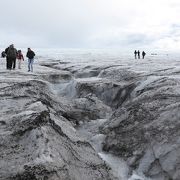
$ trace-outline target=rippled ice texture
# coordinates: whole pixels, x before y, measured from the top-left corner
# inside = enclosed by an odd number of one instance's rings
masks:
[[[129,52],[122,53],[121,51],[117,50],[85,50],[75,49],[77,50],[69,49],[33,49],[37,55],[35,62],[35,69],[34,73],[38,73],[45,70],[43,68],[41,69],[38,65],[39,62],[46,61],[48,62],[54,60],[59,60],[63,62],[70,62],[69,66],[74,66],[75,69],[80,69],[86,66],[100,66],[104,65],[115,66],[119,66],[123,68],[129,69],[135,72],[151,73],[151,71],[161,71],[166,70],[167,76],[171,76],[171,72],[180,71],[180,61],[179,54],[166,53],[162,52],[156,54],[158,55],[151,55],[151,52],[147,52],[147,54],[144,60],[140,59],[134,59],[133,50]],[[110,164],[117,172],[119,168],[124,169],[124,173],[126,174],[127,168],[125,167],[121,167],[125,162],[119,162],[120,160],[113,157],[114,156],[104,154],[100,152],[100,156]],[[151,76],[151,79],[147,79],[147,82],[146,81],[137,88],[142,88],[149,83],[148,81],[154,81],[154,79],[159,78],[156,76]],[[0,58],[1,62],[0,70],[5,70],[5,60]],[[128,180],[145,179],[138,176],[134,173],[130,179]],[[27,60],[22,66],[22,71],[27,71]],[[27,50],[23,49],[24,56]],[[177,74],[177,78],[179,78]]]

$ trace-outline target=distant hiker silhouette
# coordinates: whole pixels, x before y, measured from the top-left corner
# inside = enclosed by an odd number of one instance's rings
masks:
[[[146,54],[143,50],[142,55],[143,60]]]
[[[140,59],[140,51],[138,49],[137,53],[138,55],[138,59]]]
[[[137,51],[136,50],[134,51],[135,59],[137,59]]]

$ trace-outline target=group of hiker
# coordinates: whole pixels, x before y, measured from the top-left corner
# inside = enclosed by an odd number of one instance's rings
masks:
[[[135,49],[134,53],[135,57],[136,60],[138,56],[138,59],[140,59],[140,51],[138,50],[137,52]],[[143,60],[146,54],[143,50],[142,52],[142,58]]]
[[[16,60],[18,60],[18,69],[21,69],[21,64],[23,60],[24,62],[24,57],[21,50],[17,50],[12,43],[10,46],[5,49],[6,50],[1,53],[1,56],[5,58],[6,56],[6,67],[8,70],[12,70],[13,68],[13,71],[16,67]],[[27,51],[26,57],[28,58],[28,72],[33,72],[33,65],[35,54],[31,49],[32,48],[28,48]]]

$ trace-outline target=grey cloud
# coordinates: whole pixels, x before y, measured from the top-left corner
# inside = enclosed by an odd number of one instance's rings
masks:
[[[8,7],[0,11],[1,32],[2,34],[6,35],[7,41],[11,42],[11,39],[16,39],[21,45],[23,40],[29,42],[32,40],[32,45],[34,42],[39,44],[39,46],[70,46],[74,47],[84,45],[85,39],[88,35],[90,27],[89,23],[78,17],[81,15],[72,14],[77,12],[76,7],[71,11],[70,6],[74,4],[74,1],[70,0],[68,5],[68,2],[64,0],[59,1],[57,0],[50,1],[50,0],[43,1],[41,0],[33,0],[29,1],[23,0],[17,0],[15,1],[8,0],[1,2],[2,7]],[[24,44],[28,44],[25,41]]]
[[[151,46],[151,44],[161,39],[168,37],[174,38],[179,36],[179,24],[177,23],[172,24],[169,31],[158,36],[154,36],[141,31],[140,23],[139,19],[144,21],[143,16],[144,11],[140,11],[141,7],[136,10],[135,1],[129,9],[121,9],[121,5],[119,8],[120,15],[116,14],[110,9],[103,9],[103,5],[97,8],[97,12],[93,11],[96,1],[84,0],[33,0],[29,1],[25,0],[1,0],[1,4],[0,19],[1,26],[0,33],[1,45],[7,45],[12,42],[20,46],[49,47],[62,47],[69,48],[90,47],[122,47],[126,46],[128,47],[138,45],[140,46],[147,45]],[[109,34],[107,36],[101,36],[101,31],[102,34],[112,27],[115,31],[121,28],[126,30],[129,24],[136,24],[137,27],[134,32],[120,33],[116,36]],[[112,1],[108,0],[106,2],[112,3]],[[87,3],[93,7],[88,7]],[[96,38],[90,38],[98,36]]]

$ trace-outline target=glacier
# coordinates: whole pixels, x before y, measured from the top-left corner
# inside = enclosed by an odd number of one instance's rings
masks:
[[[144,59],[135,60],[130,54],[112,50],[75,50],[39,49],[35,60],[33,73],[27,72],[27,61],[23,62],[21,70],[5,70],[6,59],[0,58],[0,147],[0,180],[13,179],[18,180],[23,179],[27,180],[38,179],[63,180],[67,179],[86,180],[98,179],[127,180],[178,180],[180,176],[180,142],[179,138],[180,116],[179,110],[180,104],[179,92],[180,84],[180,64],[179,55],[162,53],[157,55],[149,55]]]

